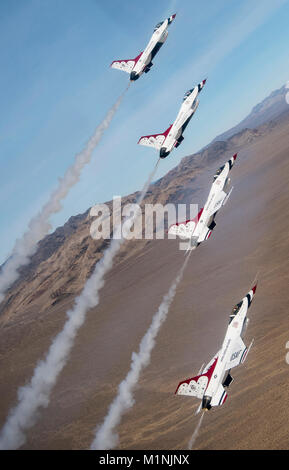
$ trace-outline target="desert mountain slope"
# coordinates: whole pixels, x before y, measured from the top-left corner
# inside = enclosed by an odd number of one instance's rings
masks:
[[[19,317],[27,310],[35,307],[40,312],[56,304],[66,297],[73,298],[81,289],[85,281],[92,271],[96,261],[101,258],[103,249],[109,244],[109,240],[93,240],[90,235],[90,227],[93,220],[90,216],[89,210],[84,213],[70,218],[66,223],[40,241],[38,249],[28,266],[22,268],[20,278],[8,292],[5,300],[0,306],[0,321],[5,323],[15,316]],[[213,142],[205,149],[191,156],[183,158],[177,166],[156,182],[152,184],[143,203],[174,203],[189,203],[192,198],[192,192],[198,194],[198,189],[201,196],[206,196],[206,182],[202,193],[202,181],[199,177],[212,163],[214,171],[226,158],[230,158],[235,152],[269,132],[276,126],[277,120],[265,124],[257,129],[245,129],[226,140]],[[118,260],[124,259],[146,243],[132,243],[121,250]],[[122,199],[123,204],[136,201],[137,192]],[[112,201],[107,203],[110,209],[112,208]]]
[[[284,84],[284,86],[277,90],[275,90],[267,97],[261,102],[254,106],[250,114],[243,120],[238,124],[229,130],[216,137],[213,141],[220,140],[224,140],[241,131],[246,128],[252,129],[258,127],[266,122],[270,121],[275,119],[283,113],[288,112],[288,104],[286,101],[286,95],[289,91]]]
[[[228,392],[229,396],[224,406],[207,413],[196,444],[198,448],[221,449],[288,448],[289,401],[287,392],[289,367],[285,360],[289,332],[288,309],[289,150],[289,116],[284,114],[280,118],[253,130],[245,129],[226,141],[214,142],[202,152],[182,160],[178,166],[151,187],[145,202],[184,202],[203,203],[208,192],[214,171],[238,150],[238,158],[231,175],[234,188],[229,201],[216,218],[217,225],[211,238],[193,253],[167,319],[158,337],[150,364],[141,376],[136,392],[136,405],[123,419],[120,428],[120,448],[185,449],[197,421],[193,414],[199,402],[185,397],[175,397],[174,392],[179,381],[195,374],[203,362],[207,362],[219,348],[226,328],[231,307],[243,297],[250,288],[257,271],[259,282],[256,296],[250,310],[250,320],[245,339],[247,345],[254,336],[255,342],[244,366],[233,370],[234,381]],[[25,448],[40,449],[68,449],[89,448],[95,426],[102,421],[120,383],[128,371],[132,352],[138,349],[139,343],[184,259],[177,240],[140,241],[125,243],[101,293],[99,307],[91,310],[77,337],[71,356],[52,394],[50,406],[43,411],[37,424],[29,433]],[[89,233],[91,219],[87,212],[70,220],[42,241],[31,265],[22,270],[21,278],[10,291],[2,307],[0,335],[0,375],[1,391],[0,424],[4,422],[8,411],[17,399],[17,389],[29,379],[37,362],[46,352],[52,339],[62,327],[66,313],[107,243],[92,240]],[[135,194],[126,199],[134,202]]]

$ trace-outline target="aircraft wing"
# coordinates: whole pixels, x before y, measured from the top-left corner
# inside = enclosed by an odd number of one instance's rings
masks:
[[[176,390],[175,394],[181,395],[192,396],[202,399],[216,365],[218,357],[219,352],[218,354],[214,356],[212,360],[208,363],[202,374],[196,376],[185,380],[180,382]]]
[[[214,203],[210,208],[208,212],[209,217],[210,216],[214,214],[222,207],[223,203],[227,196],[227,195],[222,189],[216,197],[216,199]],[[210,195],[208,199],[209,201],[210,199]]]
[[[220,209],[223,204],[224,201],[227,196],[227,194],[222,190],[218,196],[217,200],[216,201],[214,210],[217,211]]]
[[[196,224],[193,220],[189,220],[189,221],[178,223],[171,225],[168,231],[169,234],[177,235],[181,238],[188,239],[192,237]]]
[[[233,368],[244,362],[246,356],[247,348],[244,343],[240,336],[235,341],[231,349],[231,355],[229,360],[226,364],[225,369],[226,370]]]
[[[162,146],[162,145],[166,138],[172,126],[171,124],[168,129],[163,133],[151,135],[143,136],[139,139],[138,144],[146,146],[153,147],[159,150]]]
[[[198,221],[199,220],[203,210],[203,208],[202,208],[194,219],[188,220],[184,222],[178,222],[174,224],[173,224],[169,227],[168,234],[176,235],[182,238],[188,239],[192,238],[193,234],[194,231]]]
[[[179,395],[183,395],[196,397],[200,399],[202,399],[203,396],[208,384],[209,378],[205,375],[200,375],[186,380],[179,383],[178,387],[175,393]]]
[[[161,147],[165,139],[165,136],[162,134],[156,134],[154,135],[142,136],[138,142],[139,145],[145,145],[143,146],[153,147],[159,150]]]
[[[227,193],[222,205],[224,206],[227,202],[232,192],[233,188],[232,186],[230,190],[228,193]]]
[[[127,73],[131,73],[132,70],[142,54],[142,51],[137,57],[133,59],[123,60],[116,60],[111,63],[111,68],[113,68],[121,70]]]
[[[121,70],[127,73],[131,73],[131,72],[133,69],[135,64],[134,60],[117,60],[112,62],[111,67],[117,69]]]

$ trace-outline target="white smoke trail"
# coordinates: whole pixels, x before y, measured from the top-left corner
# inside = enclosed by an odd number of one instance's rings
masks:
[[[119,425],[123,414],[134,405],[133,393],[141,372],[150,362],[151,354],[155,344],[157,335],[161,327],[167,316],[171,304],[175,296],[177,287],[181,280],[190,256],[188,256],[185,260],[177,276],[173,282],[168,292],[164,297],[158,310],[153,317],[151,325],[142,339],[140,344],[138,353],[133,352],[130,369],[125,379],[120,384],[118,388],[118,394],[110,406],[107,414],[101,426],[97,428],[95,437],[91,445],[91,449],[102,450],[115,448],[118,443],[118,434],[113,431]]]
[[[77,333],[79,329],[85,321],[86,314],[89,309],[98,305],[99,301],[99,291],[104,284],[104,276],[112,266],[114,258],[121,246],[125,240],[125,233],[121,235],[121,225],[116,230],[117,235],[122,237],[119,239],[113,239],[110,245],[106,250],[102,258],[96,265],[93,273],[86,283],[81,293],[75,300],[75,304],[73,308],[67,312],[68,318],[63,329],[56,337],[50,347],[45,359],[39,362],[35,369],[31,380],[29,384],[22,387],[18,390],[18,398],[19,402],[15,408],[11,410],[0,434],[0,449],[14,449],[18,448],[25,443],[26,438],[25,431],[31,427],[36,421],[38,412],[40,407],[47,407],[49,403],[51,390],[56,383],[58,376],[66,363]],[[156,171],[158,162],[145,184],[137,202],[140,205],[146,193],[150,183]],[[130,231],[136,216],[126,219],[126,231]]]
[[[108,127],[121,103],[125,94],[128,89],[128,86],[126,89],[107,113],[104,119],[96,129],[83,151],[76,155],[73,165],[68,168],[63,178],[60,178],[57,188],[52,192],[47,203],[43,206],[41,210],[29,223],[28,229],[20,239],[17,239],[11,255],[3,266],[0,275],[0,303],[4,300],[6,292],[9,288],[19,277],[19,267],[29,264],[31,256],[36,252],[38,242],[48,233],[51,228],[49,220],[52,215],[60,211],[62,207],[60,203],[67,195],[69,191],[79,180],[83,168],[90,162],[93,151],[99,142],[104,132]]]
[[[203,412],[197,424],[196,428],[191,437],[188,444],[188,450],[191,450],[198,436],[201,425],[203,420],[204,414],[204,412]]]

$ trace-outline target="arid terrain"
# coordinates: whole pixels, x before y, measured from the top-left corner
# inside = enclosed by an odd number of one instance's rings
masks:
[[[135,405],[124,417],[119,428],[121,449],[185,449],[199,419],[193,415],[199,403],[196,399],[173,395],[179,381],[195,375],[203,363],[209,361],[221,345],[231,309],[249,290],[258,272],[258,287],[249,314],[250,321],[244,341],[247,345],[255,337],[255,342],[244,365],[233,370],[234,381],[229,389],[227,402],[221,407],[207,412],[194,448],[205,449],[289,449],[289,365],[285,360],[289,329],[288,307],[289,303],[288,237],[289,219],[289,112],[283,113],[255,129],[244,129],[224,141],[216,141],[198,154],[184,158],[176,168],[151,186],[145,202],[188,202],[204,204],[215,170],[238,151],[238,157],[231,174],[233,191],[227,204],[216,217],[217,225],[210,239],[193,252],[166,321],[162,327],[150,363],[141,376],[135,395]],[[49,407],[42,411],[37,423],[29,432],[25,449],[87,449],[93,439],[95,427],[101,423],[121,381],[129,370],[131,354],[138,349],[139,342],[149,326],[152,318],[184,260],[184,252],[179,250],[179,241],[159,240],[125,242],[100,294],[100,305],[88,313],[85,325],[81,328],[69,359],[53,391]],[[73,218],[42,241],[30,265],[22,269],[21,277],[9,292],[0,309],[0,378],[1,388],[0,425],[4,423],[9,409],[16,403],[18,387],[29,380],[38,360],[44,356],[52,339],[64,325],[65,315],[108,242],[97,242],[90,237],[89,229],[92,221],[88,212]],[[136,195],[129,195],[127,200],[134,202]]]

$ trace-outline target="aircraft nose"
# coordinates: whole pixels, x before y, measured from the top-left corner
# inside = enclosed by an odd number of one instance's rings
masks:
[[[167,149],[164,147],[163,146],[160,150],[160,158],[166,158],[169,154],[171,152],[167,152]]]
[[[139,77],[135,71],[131,72],[130,76],[130,80],[132,81],[136,81]]]

